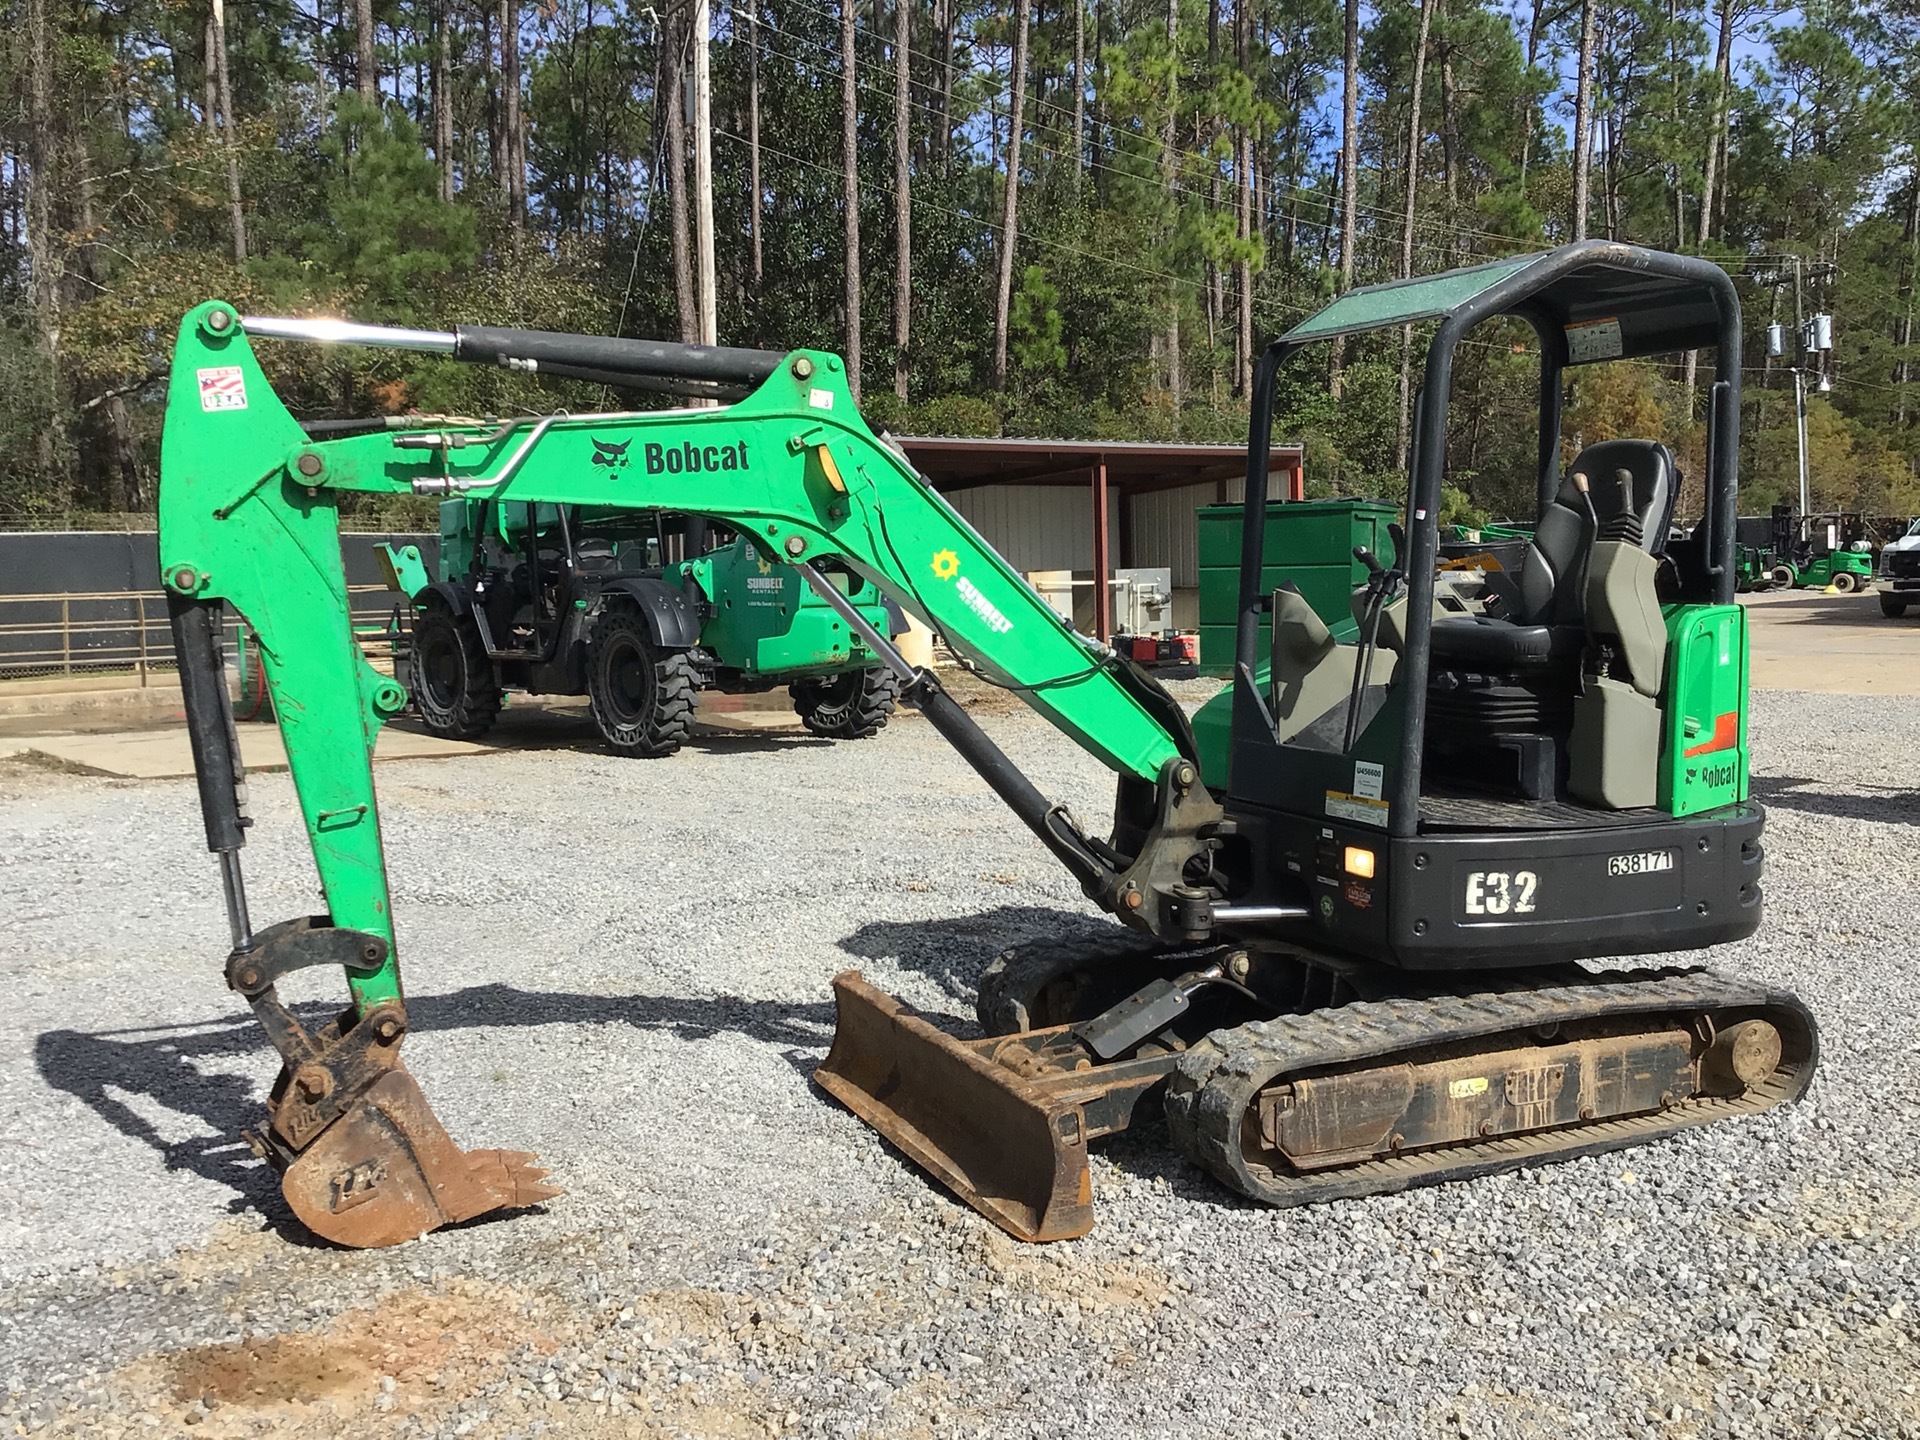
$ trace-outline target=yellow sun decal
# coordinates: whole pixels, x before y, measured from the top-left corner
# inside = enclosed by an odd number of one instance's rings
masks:
[[[959,571],[959,558],[953,550],[945,549],[936,553],[932,558],[931,567],[934,574],[944,580],[952,579]]]
[[[771,574],[773,567],[772,562],[760,556],[756,552],[756,558],[759,572],[762,576]]]

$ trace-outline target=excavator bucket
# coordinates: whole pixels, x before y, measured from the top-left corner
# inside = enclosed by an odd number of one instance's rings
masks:
[[[936,1028],[903,1002],[874,988],[856,971],[836,976],[837,1027],[829,1056],[814,1076],[823,1088],[972,1207],[1017,1238],[1033,1242],[1075,1238],[1091,1230],[1093,1218],[1085,1116],[1077,1100],[1051,1094],[988,1056],[982,1044],[959,1041]]]
[[[462,1151],[447,1135],[410,1073],[396,1063],[291,1160],[282,1177],[283,1194],[299,1220],[321,1238],[352,1248],[382,1247],[417,1238],[428,1231],[494,1211],[534,1205],[564,1192],[545,1181],[546,1171],[534,1167],[531,1153],[496,1150]]]

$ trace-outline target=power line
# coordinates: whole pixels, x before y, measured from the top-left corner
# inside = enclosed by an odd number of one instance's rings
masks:
[[[1096,253],[1052,238],[1020,230],[1016,226],[1016,238],[1023,238],[1034,243],[1116,268],[1130,270],[1143,275],[1198,290],[1207,289],[1205,282]],[[922,208],[991,230],[997,228],[992,221],[958,211],[917,197],[914,202],[916,209]],[[760,145],[763,151],[795,164],[838,178],[841,170],[771,147],[763,140]],[[731,131],[716,127],[713,134],[743,145],[749,143],[745,138]]]
[[[1434,218],[1417,217],[1413,226],[1433,243],[1461,237],[1494,241],[1510,251],[1523,253],[1544,250],[1552,246]],[[1083,156],[1074,158],[1089,171],[1100,171],[1129,181],[1154,185],[1203,204],[1214,204],[1214,197],[1177,180],[1169,182],[1139,176],[1123,168]],[[1032,120],[1023,127],[1038,148],[1058,162],[1068,159],[1066,144],[1049,144],[1037,138],[1038,133],[1055,135],[1070,143],[1071,132]],[[1303,186],[1280,182],[1269,174],[1263,187],[1277,198],[1284,195],[1332,208],[1333,198]],[[837,62],[837,50],[793,32],[772,30],[767,31]],[[1220,168],[1221,160],[1206,153],[1175,146],[1172,153],[1201,167]],[[1384,222],[1403,223],[1404,217],[1399,211],[1361,202],[1357,209]],[[829,78],[837,77],[837,69],[822,68],[791,52],[781,57],[813,74]],[[893,88],[855,77],[856,87],[890,102],[894,99]],[[909,97],[908,106],[930,116],[941,116],[937,107]],[[856,66],[884,75],[890,82],[891,73],[874,61],[859,60]],[[1223,174],[1221,178],[1238,189],[1239,180]],[[800,5],[805,0],[789,0]]]

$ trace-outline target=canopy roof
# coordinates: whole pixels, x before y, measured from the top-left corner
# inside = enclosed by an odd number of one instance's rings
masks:
[[[1358,288],[1340,296],[1281,337],[1286,345],[1320,341],[1470,312],[1475,320],[1501,315],[1528,315],[1544,327],[1557,327],[1568,339],[1568,364],[1712,347],[1719,336],[1720,300],[1733,301],[1726,274],[1706,261],[1596,240],[1442,273]]]

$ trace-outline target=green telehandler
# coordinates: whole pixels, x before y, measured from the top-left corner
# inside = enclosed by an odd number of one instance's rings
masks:
[[[426,729],[445,738],[477,740],[495,723],[505,691],[588,696],[591,715],[606,744],[617,754],[653,758],[673,753],[691,734],[697,692],[708,687],[736,693],[785,686],[806,729],[826,739],[867,739],[884,727],[896,707],[899,683],[834,610],[810,590],[789,566],[771,564],[746,538],[714,532],[704,518],[633,509],[458,497],[441,502],[437,577],[429,575],[416,547],[377,546],[392,585],[412,599],[412,621],[398,674]],[[900,609],[848,572],[841,580],[869,627],[892,639],[907,629]],[[650,460],[616,444],[595,452],[594,463],[614,470]]]
[[[1345,294],[1267,347],[1255,372],[1235,667],[1230,685],[1194,718],[1124,657],[1075,632],[857,414],[838,358],[467,327],[446,334],[246,317],[216,301],[185,316],[174,355],[160,490],[160,544],[209,846],[220,857],[231,935],[226,971],[284,1060],[257,1143],[302,1222],[342,1245],[379,1245],[557,1193],[528,1154],[457,1148],[399,1057],[407,1026],[369,755],[376,731],[407,699],[354,648],[337,544],[336,503],[350,491],[706,514],[798,574],[893,671],[913,704],[1118,924],[1104,941],[1044,943],[1003,954],[981,980],[982,1040],[957,1039],[850,972],[834,979],[839,1025],[817,1081],[980,1213],[1024,1240],[1072,1237],[1093,1224],[1088,1144],[1130,1126],[1143,1100],[1163,1104],[1175,1146],[1239,1193],[1274,1206],[1379,1193],[1614,1149],[1796,1099],[1814,1072],[1817,1030],[1796,998],[1699,968],[1595,969],[1583,959],[1694,950],[1751,936],[1760,923],[1763,813],[1747,791],[1746,634],[1733,568],[1741,318],[1732,282],[1707,261],[1593,242]],[[1438,320],[1426,357],[1403,530],[1354,597],[1355,639],[1341,644],[1296,590],[1261,587],[1266,466],[1278,375],[1319,343]],[[544,416],[499,435],[451,422],[322,441],[310,439],[270,390],[251,348],[262,337],[393,344],[730,402],[712,409]],[[1520,567],[1493,574],[1467,613],[1439,603],[1435,566],[1452,360],[1473,326],[1510,315],[1532,326],[1540,360],[1537,523]],[[243,886],[244,790],[217,646],[222,606],[237,607],[257,633],[327,909],[255,929]],[[875,585],[1117,774],[1113,825],[1103,837],[1043,795],[928,671],[911,666],[834,583],[837,574]],[[1567,366],[1713,348],[1705,520],[1684,540],[1667,533],[1679,479],[1671,451],[1653,439],[1605,439],[1560,465],[1561,399]],[[280,978],[316,964],[343,968],[352,1003],[329,1027],[309,1032],[276,995]],[[698,454],[744,446],[745,467],[610,471],[591,457],[609,443]]]

